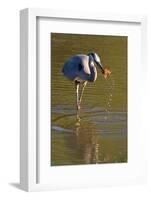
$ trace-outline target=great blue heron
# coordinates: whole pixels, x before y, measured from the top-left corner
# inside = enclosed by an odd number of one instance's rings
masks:
[[[85,86],[86,86],[87,82],[95,82],[97,78],[97,71],[95,65],[99,67],[101,70],[101,71],[105,78],[109,75],[110,75],[108,70],[108,73],[103,67],[100,60],[99,56],[95,53],[90,53],[86,55],[82,54],[76,55],[70,58],[66,61],[62,70],[64,76],[71,80],[75,82],[76,90],[76,101],[77,111],[80,110],[80,105]],[[81,84],[81,91],[79,95],[79,88]]]

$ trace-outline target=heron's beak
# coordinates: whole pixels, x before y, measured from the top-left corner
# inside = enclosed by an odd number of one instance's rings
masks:
[[[100,68],[103,75],[105,73],[104,69],[101,63],[98,62],[97,64]]]

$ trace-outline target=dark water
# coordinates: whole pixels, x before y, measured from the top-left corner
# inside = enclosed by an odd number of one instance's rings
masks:
[[[110,163],[127,162],[127,37],[117,36],[96,36],[84,35],[62,34],[53,33],[51,36],[51,93],[51,165],[67,165],[80,164],[103,163]],[[76,96],[74,83],[66,79],[61,72],[64,62],[71,56],[82,53],[83,55],[93,51],[97,53],[100,57],[103,65],[110,68],[112,74],[109,79],[104,79],[98,68],[98,77],[95,83],[88,83],[85,89],[81,105],[80,117],[82,121],[78,122],[76,120]]]

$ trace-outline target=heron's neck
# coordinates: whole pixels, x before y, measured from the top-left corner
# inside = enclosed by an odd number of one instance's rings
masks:
[[[94,82],[96,80],[97,76],[97,71],[93,61],[90,57],[89,59],[89,66],[91,74],[90,75],[89,80],[90,82]]]

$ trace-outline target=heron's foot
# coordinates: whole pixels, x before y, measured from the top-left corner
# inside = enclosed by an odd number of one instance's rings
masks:
[[[80,115],[77,115],[76,118],[77,123],[79,123],[81,120],[82,119],[78,116]]]

